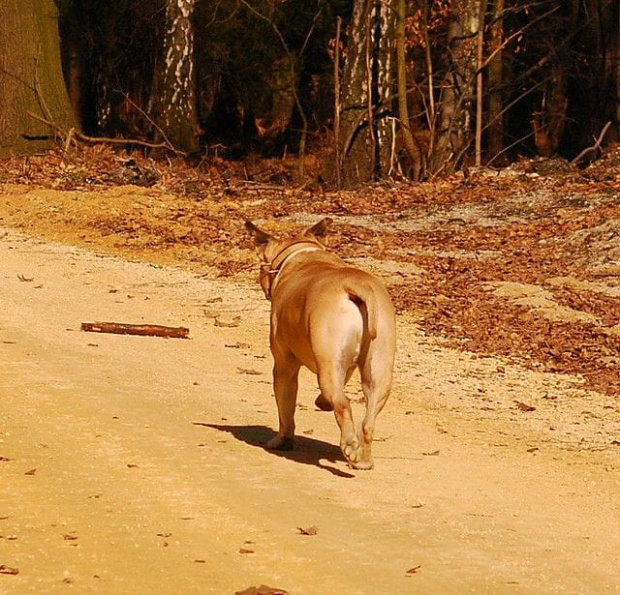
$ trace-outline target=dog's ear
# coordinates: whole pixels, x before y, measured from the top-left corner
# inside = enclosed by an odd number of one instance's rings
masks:
[[[312,235],[318,238],[324,237],[333,221],[331,218],[328,217],[323,219],[310,228],[304,233],[307,235]]]
[[[253,235],[258,246],[263,246],[267,244],[272,238],[272,236],[259,228],[254,224],[250,221],[246,221],[245,224],[246,229]]]

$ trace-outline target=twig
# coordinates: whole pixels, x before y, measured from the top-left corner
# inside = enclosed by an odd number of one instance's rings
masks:
[[[123,139],[104,137],[90,137],[72,128],[67,134],[58,125],[53,122],[35,114],[27,110],[29,116],[47,125],[63,138],[66,148],[73,138],[81,141],[95,144],[99,143],[123,145],[136,145],[151,148],[165,148],[179,155],[184,155],[186,154],[178,150],[168,143],[153,143],[146,141],[135,139]]]
[[[608,121],[603,128],[599,136],[596,140],[594,145],[586,148],[577,155],[570,163],[572,165],[576,165],[580,163],[589,153],[596,151],[600,148],[602,142],[608,130],[612,123],[611,121]]]
[[[137,104],[125,93],[121,91],[122,94],[130,105],[140,112],[145,119],[157,130],[163,139],[165,146],[176,152],[177,152],[161,127]]]
[[[340,52],[341,30],[342,21],[341,17],[337,17],[336,26],[336,35],[334,53],[334,121],[333,130],[334,134],[336,179],[337,188],[341,190],[341,181],[342,157],[340,143],[340,118],[341,112],[340,95],[341,91],[340,86]]]

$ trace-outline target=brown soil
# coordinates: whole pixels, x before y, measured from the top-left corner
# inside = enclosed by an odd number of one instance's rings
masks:
[[[613,222],[620,218],[619,177],[608,173],[593,181],[581,174],[561,180],[536,178],[531,171],[473,180],[335,194],[274,188],[265,182],[214,182],[159,170],[151,186],[117,186],[100,178],[91,183],[81,163],[70,168],[49,157],[56,178],[39,179],[21,163],[9,163],[0,191],[0,350],[3,416],[0,433],[0,593],[50,592],[153,593],[231,593],[262,584],[295,593],[614,593],[620,584],[620,405],[618,401],[620,252]],[[303,374],[298,415],[299,444],[291,454],[265,451],[260,444],[272,435],[276,420],[270,381],[267,304],[256,284],[254,256],[242,226],[243,218],[266,219],[275,232],[301,228],[324,212],[334,218],[333,250],[385,278],[399,308],[399,352],[393,396],[379,419],[373,472],[352,472],[338,451],[334,416],[313,409],[316,381]],[[101,320],[190,327],[190,340],[81,333],[80,323]],[[351,398],[359,398],[359,387],[353,382]]]

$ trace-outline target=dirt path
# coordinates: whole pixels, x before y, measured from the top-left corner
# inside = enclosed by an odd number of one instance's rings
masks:
[[[337,431],[332,415],[314,411],[315,381],[305,375],[298,414],[299,448],[293,453],[272,453],[259,446],[276,424],[267,345],[267,305],[257,287],[209,279],[178,269],[132,263],[57,244],[44,243],[0,229],[0,593],[57,593],[71,588],[81,593],[233,593],[261,583],[295,594],[487,593],[614,593],[620,591],[620,479],[618,450],[609,447],[605,397],[581,395],[577,400],[569,378],[531,372],[505,362],[450,351],[423,335],[404,317],[399,318],[399,361],[393,397],[379,420],[374,472],[350,472],[336,447]],[[190,341],[80,333],[80,322],[95,320],[190,326]],[[302,535],[298,528],[317,527],[316,535]],[[522,412],[515,400],[537,408]]]

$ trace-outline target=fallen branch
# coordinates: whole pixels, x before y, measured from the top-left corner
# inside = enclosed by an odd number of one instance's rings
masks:
[[[110,322],[96,322],[92,323],[81,323],[81,331],[90,332],[133,335],[163,337],[164,338],[188,338],[189,333],[189,329],[184,327],[172,327],[146,324],[142,325],[138,324],[130,324]]]
[[[586,148],[575,157],[570,163],[572,165],[578,165],[586,156],[595,151],[599,150],[603,140],[608,130],[612,123],[611,121],[608,121],[603,128],[599,136],[595,141],[595,144],[591,146]]]
[[[174,148],[169,142],[157,143],[150,142],[138,139],[124,139],[105,137],[94,137],[86,135],[72,128],[69,132],[65,132],[57,125],[51,121],[28,111],[27,114],[31,117],[45,124],[51,128],[63,139],[66,151],[71,144],[76,144],[76,140],[92,144],[102,143],[100,144],[133,145],[156,149],[159,148],[164,148],[173,152],[177,155],[184,156],[184,153]]]

